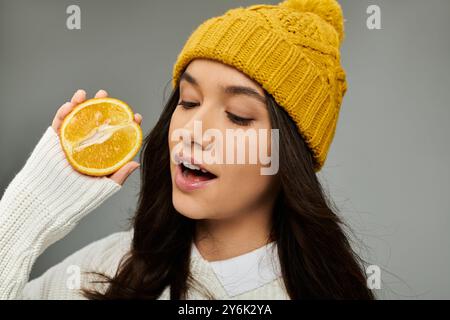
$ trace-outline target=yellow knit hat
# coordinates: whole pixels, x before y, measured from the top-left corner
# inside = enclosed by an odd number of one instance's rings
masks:
[[[190,36],[178,56],[173,68],[172,84],[174,88],[178,86],[179,78],[189,62],[196,58],[207,58],[216,60],[236,68],[260,84],[290,116],[294,121],[310,149],[315,159],[314,169],[317,173],[323,166],[334,135],[341,103],[347,89],[346,74],[340,63],[340,45],[344,37],[344,27],[342,9],[336,0],[286,0],[276,5],[255,5],[228,10],[224,15],[210,18],[201,24]]]

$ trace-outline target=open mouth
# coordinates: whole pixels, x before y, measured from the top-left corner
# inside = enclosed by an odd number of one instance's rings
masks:
[[[183,162],[179,164],[183,177],[184,177],[189,180],[197,182],[202,181],[206,181],[211,180],[217,178],[217,176],[200,167],[193,164]]]

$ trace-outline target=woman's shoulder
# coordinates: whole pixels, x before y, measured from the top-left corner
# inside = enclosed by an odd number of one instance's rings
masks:
[[[84,299],[81,289],[85,288],[102,290],[102,285],[92,283],[99,278],[93,273],[100,273],[109,276],[113,276],[117,270],[122,259],[129,251],[131,245],[133,230],[131,230],[114,233],[91,243],[72,254],[56,265],[47,270],[43,275],[27,283],[23,292],[23,298],[40,299]]]

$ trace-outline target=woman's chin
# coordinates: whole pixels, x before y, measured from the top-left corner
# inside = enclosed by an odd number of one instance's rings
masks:
[[[180,195],[174,194],[172,199],[174,208],[178,211],[177,212],[186,217],[194,220],[205,219],[211,218],[210,210],[201,205],[198,201],[189,196],[182,194]]]

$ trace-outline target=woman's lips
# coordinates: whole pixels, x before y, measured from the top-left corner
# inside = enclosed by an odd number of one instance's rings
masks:
[[[175,166],[175,182],[178,188],[183,191],[187,192],[203,188],[212,182],[214,182],[217,178],[208,179],[208,178],[201,176],[197,176],[188,171],[183,173],[181,164]]]

